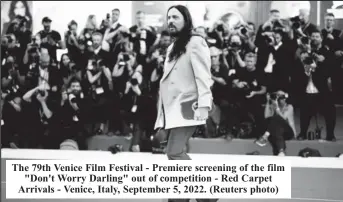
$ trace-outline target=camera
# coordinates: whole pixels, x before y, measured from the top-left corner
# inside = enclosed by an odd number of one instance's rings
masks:
[[[216,29],[218,32],[223,32],[224,30],[224,26],[221,24],[217,26]]]
[[[312,52],[307,56],[305,57],[303,61],[304,65],[310,65],[314,63],[315,63],[316,59],[315,53],[313,52]]]
[[[134,78],[131,78],[130,83],[134,86],[138,85],[138,80]]]
[[[310,44],[310,38],[308,37],[302,37],[300,40],[301,44],[306,45]]]
[[[292,27],[295,29],[299,29],[301,25],[301,21],[299,17],[300,16],[296,16],[291,18],[290,19],[291,23],[292,21]]]
[[[45,91],[41,90],[38,90],[38,92],[40,95],[40,96],[44,97],[45,95]]]
[[[111,14],[107,13],[106,18],[108,21],[110,19],[110,15]]]
[[[129,54],[125,53],[123,55],[123,60],[126,62],[130,60]]]
[[[278,101],[280,99],[285,99],[288,97],[284,94],[281,94],[277,92],[274,92],[270,94],[270,99],[273,101]]]

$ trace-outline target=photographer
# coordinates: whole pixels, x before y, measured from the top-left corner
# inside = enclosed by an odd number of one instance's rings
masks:
[[[15,57],[9,56],[3,60],[5,61],[5,62],[1,68],[1,84],[2,92],[6,94],[10,94],[10,92],[12,92],[16,93],[19,89],[21,85],[24,85],[25,78],[21,77],[18,69],[18,66],[14,58]]]
[[[110,63],[111,61],[111,66],[109,67],[114,67],[117,63],[119,54],[123,52],[128,52],[132,51],[131,47],[130,46],[130,33],[129,33],[126,31],[121,31],[120,29],[119,33],[118,40],[114,46],[113,50],[111,54],[111,58]],[[111,69],[112,71],[114,70],[112,69]]]
[[[68,25],[68,31],[65,32],[64,36],[64,40],[65,46],[68,50],[68,53],[73,60],[74,60],[77,54],[78,50],[78,46],[79,46],[77,38],[77,32],[78,24],[73,19]]]
[[[268,140],[270,141],[273,151],[274,155],[283,156],[285,155],[286,146],[285,141],[291,139],[296,136],[296,132],[294,118],[294,110],[292,105],[287,103],[288,94],[280,90],[271,94],[267,94],[267,100],[265,108],[265,116],[267,125],[266,127],[266,131],[255,143],[261,146],[265,146]]]
[[[216,47],[220,49],[225,48],[224,43],[224,37],[227,36],[228,36],[229,29],[227,25],[222,21],[218,21],[216,22],[215,22],[211,30],[208,31],[208,41],[211,41],[211,44]]]
[[[246,115],[251,114],[255,122],[256,127],[253,132],[253,137],[258,137],[262,135],[264,118],[263,119],[262,97],[266,92],[267,89],[265,84],[263,83],[264,79],[265,81],[263,72],[257,71],[256,66],[256,55],[252,52],[245,54],[245,68],[238,69],[236,74],[234,74],[232,81],[232,86],[234,101],[237,105],[239,105],[242,112],[238,115],[242,117]]]
[[[66,86],[70,83],[70,79],[75,77],[81,81],[82,79],[82,72],[80,68],[73,62],[71,60],[69,56],[69,54],[63,54],[61,57],[60,63],[59,65],[59,69],[64,82],[65,87]]]
[[[260,25],[257,31],[256,37],[255,44],[258,48],[265,45],[265,33],[267,32],[271,32],[277,28],[283,27],[282,23],[280,19],[280,11],[275,9],[271,10],[270,9],[269,18],[264,24]]]
[[[150,49],[155,43],[157,39],[157,35],[155,29],[152,27],[145,24],[145,13],[142,11],[138,11],[136,14],[137,25],[132,26],[129,30],[131,34],[131,41],[133,45],[133,51],[137,53],[137,59],[138,63],[144,66],[145,66],[145,62],[148,52]]]
[[[244,49],[245,49],[248,51],[256,52],[257,50],[257,48],[255,44],[255,31],[254,24],[250,22],[246,23],[243,23],[239,26],[234,29],[234,33],[236,33],[240,36],[242,41],[244,45]]]
[[[167,31],[162,31],[161,36],[159,42],[156,46],[153,46],[149,52],[149,56],[147,58],[146,63],[147,61],[147,66],[145,67],[149,67],[148,71],[151,72],[150,82],[151,82],[158,85],[157,83],[161,78],[163,74],[164,61],[165,61],[167,49],[171,43],[171,37]]]
[[[53,98],[57,100],[60,99],[60,94],[59,92],[63,84],[63,80],[59,71],[56,67],[51,65],[51,60],[49,55],[46,50],[42,49],[41,56],[39,57],[34,57],[35,61],[33,61],[30,65],[25,78],[26,86],[26,87],[30,89],[40,85],[43,84],[49,85],[51,90],[50,93],[50,98]]]
[[[331,13],[327,13],[326,15],[325,13],[325,18],[324,23],[325,21],[325,27],[321,31],[323,38],[323,44],[324,46],[328,46],[330,50],[335,50],[339,48],[340,42],[340,38],[343,33],[342,30],[339,30],[334,28],[335,22],[335,16]]]
[[[2,37],[1,46],[1,65],[3,65],[6,63],[6,59],[8,56],[12,56],[18,65],[21,65],[21,58],[23,58],[24,53],[20,47],[18,47],[17,40],[14,34],[9,34]]]
[[[120,39],[120,33],[128,30],[127,29],[127,28],[123,26],[123,25],[119,23],[120,11],[119,9],[113,9],[112,12],[112,18],[110,19],[108,18],[109,23],[109,27],[107,28],[106,29],[104,33],[104,40],[106,40],[110,45],[110,51],[113,51],[114,48],[117,43]]]
[[[33,62],[33,58],[40,55],[41,47],[41,36],[38,34],[36,34],[36,35],[32,37],[31,41],[32,42],[28,44],[23,58],[23,64],[25,65],[29,65]]]
[[[293,35],[293,39],[298,40],[299,38],[306,37],[310,37],[314,31],[318,30],[316,25],[313,24],[309,21],[310,11],[309,9],[300,9],[299,11],[299,15],[294,17],[290,19],[292,25]]]
[[[51,60],[56,61],[57,61],[56,54],[57,49],[62,48],[64,48],[64,44],[62,43],[61,36],[57,31],[51,29],[51,24],[52,20],[48,17],[44,17],[42,20],[42,24],[44,29],[38,32],[39,36],[40,35],[42,43],[41,46],[47,49],[51,58]]]
[[[227,64],[230,69],[234,69],[237,70],[241,68],[245,67],[245,64],[242,58],[243,58],[247,50],[246,50],[241,38],[238,34],[232,34],[227,40],[225,37],[224,42],[224,48],[223,50]]]
[[[30,41],[31,40],[32,32],[29,30],[27,25],[28,21],[26,17],[20,16],[19,15],[14,18],[14,19],[11,23],[11,24],[8,30],[7,29],[7,34],[14,34],[16,39],[17,39],[19,44],[20,44],[19,48],[24,52],[26,50],[27,46],[27,45]]]
[[[78,78],[74,77],[70,79],[70,80],[65,91],[62,92],[62,96],[61,105],[62,106],[61,113],[61,124],[62,132],[61,142],[67,139],[72,139],[78,143],[78,147],[82,150],[86,149],[86,134],[84,126],[85,122],[85,114],[87,110],[87,106],[82,92],[81,82]]]
[[[258,61],[257,62],[257,68],[265,73],[267,86],[269,92],[273,92],[279,89],[285,89],[289,90],[290,86],[290,79],[293,72],[291,68],[293,63],[292,60],[294,60],[293,53],[290,48],[289,44],[286,44],[284,38],[286,33],[281,30],[275,30],[271,35],[266,38],[265,45],[260,47],[257,54]]]
[[[28,91],[23,97],[23,119],[24,129],[26,142],[28,148],[37,148],[40,146],[46,149],[58,149],[60,141],[58,141],[60,133],[58,131],[60,127],[58,127],[59,121],[58,117],[55,113],[59,111],[59,103],[55,100],[50,98],[51,87],[45,83],[43,83],[38,86]]]
[[[88,82],[88,86],[89,86],[87,94],[90,99],[91,108],[92,113],[88,114],[92,117],[87,117],[87,120],[91,123],[100,123],[100,127],[94,131],[98,135],[99,135],[104,133],[106,124],[110,118],[111,114],[111,104],[110,106],[111,100],[111,91],[113,91],[113,84],[111,74],[109,69],[106,65],[104,61],[102,60],[90,59],[87,70],[86,75]]]
[[[116,88],[120,95],[121,103],[121,114],[123,118],[122,126],[121,130],[124,135],[130,135],[131,130],[130,130],[129,126],[134,123],[134,115],[137,111],[138,108],[137,103],[137,97],[142,94],[140,83],[141,85],[143,81],[142,72],[142,66],[138,64],[135,53],[132,52],[126,53],[125,52],[118,55],[118,60],[113,70],[112,75],[114,77],[115,83]]]
[[[334,131],[336,120],[336,109],[332,98],[331,85],[332,69],[331,71],[332,57],[328,49],[322,46],[322,39],[320,31],[316,31],[312,33],[311,42],[312,51],[310,53],[306,52],[302,53],[302,60],[297,60],[297,67],[296,78],[294,78],[296,88],[298,91],[298,97],[301,98],[300,103],[300,133],[298,137],[299,140],[306,139],[307,132],[311,117],[318,112],[324,115],[326,123],[326,140],[331,141],[335,141]]]

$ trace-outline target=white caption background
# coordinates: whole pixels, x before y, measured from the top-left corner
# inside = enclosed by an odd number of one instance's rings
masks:
[[[288,160],[275,160],[271,161],[241,161],[227,162],[209,161],[203,162],[191,160],[192,161],[158,161],[154,162],[148,161],[119,161],[108,162],[57,160],[6,160],[6,198],[11,199],[25,199],[32,198],[39,199],[68,198],[75,199],[106,198],[146,199],[179,198],[249,198],[253,199],[270,198],[291,198],[291,162]],[[197,166],[221,167],[224,164],[232,169],[228,171],[195,171]],[[192,166],[191,171],[165,171],[162,169],[153,170],[154,164],[160,167],[173,167]],[[56,166],[69,167],[67,168],[81,166],[83,171],[57,171]],[[110,170],[110,168],[123,168],[143,167],[142,171],[136,171]],[[186,179],[200,179],[198,178],[210,179],[210,181],[203,181],[193,182]],[[264,166],[264,171],[252,171],[252,167],[256,168],[255,164],[259,167]],[[103,182],[98,182],[99,177],[105,177]],[[247,168],[247,171],[240,171],[240,168]],[[169,177],[173,177],[173,181],[168,181]],[[179,179],[183,180],[181,183],[174,180]],[[106,171],[100,171],[103,166]],[[118,182],[121,177],[122,183]],[[232,171],[234,166],[236,172]]]

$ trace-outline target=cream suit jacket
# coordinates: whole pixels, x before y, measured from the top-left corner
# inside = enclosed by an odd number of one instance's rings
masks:
[[[170,62],[168,56],[173,44],[170,45],[167,50],[167,55],[164,66],[164,73],[161,79],[160,84],[157,119],[155,125],[155,129],[160,128],[170,129],[180,127],[201,125],[205,124],[205,121],[198,121],[194,120],[194,106],[212,108],[213,96],[212,98],[211,87],[213,83],[211,76],[211,63],[210,52],[206,42],[201,36],[192,36],[186,47],[186,52],[177,59],[177,60]]]

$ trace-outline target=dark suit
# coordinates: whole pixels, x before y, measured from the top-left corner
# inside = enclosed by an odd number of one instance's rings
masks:
[[[334,138],[334,131],[336,120],[336,111],[334,103],[332,98],[332,94],[328,86],[328,78],[331,78],[330,68],[329,70],[327,61],[330,56],[324,48],[320,48],[317,52],[325,57],[325,61],[321,63],[317,63],[317,67],[315,71],[316,72],[312,72],[312,80],[314,85],[317,89],[318,93],[311,94],[306,91],[309,79],[309,76],[305,74],[303,64],[299,61],[297,61],[296,66],[297,70],[295,78],[298,95],[300,99],[300,127],[301,129],[300,136],[305,139],[309,124],[312,116],[316,115],[317,112],[321,113],[324,116],[326,124],[326,137],[329,141]]]

